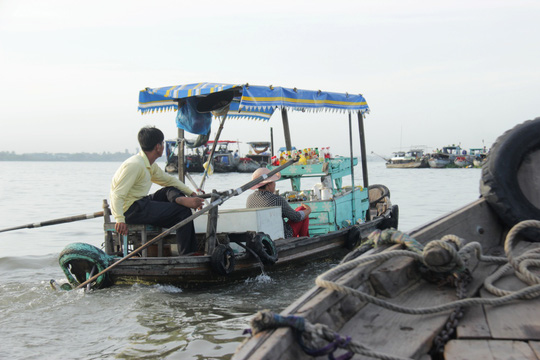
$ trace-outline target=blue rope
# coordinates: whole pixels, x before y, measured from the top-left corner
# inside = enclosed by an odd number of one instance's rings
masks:
[[[343,338],[339,334],[335,333],[335,340],[327,345],[321,348],[317,349],[309,348],[303,343],[302,336],[302,332],[297,332],[297,339],[303,351],[307,354],[314,357],[319,356],[328,355],[328,360],[348,360],[352,358],[354,354],[353,352],[348,352],[336,358],[334,356],[334,352],[339,348],[344,348],[352,341],[350,336]]]
[[[348,360],[352,358],[354,354],[353,352],[348,352],[338,357],[334,357],[334,352],[339,348],[345,348],[351,341],[351,337],[341,337],[338,333],[334,333],[334,341],[321,348],[310,348],[304,344],[302,336],[305,330],[305,318],[298,316],[284,316],[268,311],[258,313],[265,321],[258,321],[252,320],[252,329],[246,329],[243,334],[250,334],[259,332],[271,328],[286,327],[291,327],[295,333],[298,342],[303,351],[310,356],[319,356],[328,355],[328,360]]]

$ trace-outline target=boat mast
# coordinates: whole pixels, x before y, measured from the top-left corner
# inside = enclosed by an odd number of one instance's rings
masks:
[[[356,214],[355,197],[355,193],[354,170],[354,164],[353,149],[352,126],[352,119],[350,111],[348,115],[349,129],[349,133],[350,155],[351,177],[351,183],[352,193],[351,191],[352,199],[352,222],[355,223],[356,221]]]
[[[365,136],[363,120],[363,116],[361,111],[358,111],[358,120],[359,132],[361,152],[362,161],[363,183],[364,188],[368,189],[369,185],[368,176],[367,163],[365,143]],[[366,220],[370,220],[369,217],[369,210],[366,214]]]

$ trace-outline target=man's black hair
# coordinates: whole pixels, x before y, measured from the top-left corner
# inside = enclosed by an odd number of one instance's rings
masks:
[[[153,150],[156,145],[164,141],[164,135],[161,130],[154,127],[147,126],[142,128],[141,129],[138,134],[138,140],[142,150],[145,151],[149,151]]]

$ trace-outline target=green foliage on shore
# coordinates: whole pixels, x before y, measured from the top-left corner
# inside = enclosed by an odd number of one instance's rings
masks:
[[[109,152],[97,153],[35,153],[17,154],[13,152],[4,151],[0,153],[0,161],[123,161],[133,155],[127,151],[123,152],[117,152],[113,153]]]

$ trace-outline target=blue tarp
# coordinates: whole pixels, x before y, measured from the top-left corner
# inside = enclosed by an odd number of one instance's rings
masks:
[[[142,90],[139,95],[139,110],[144,114],[150,112],[178,109],[178,100],[198,96],[203,96],[213,93],[236,88],[240,95],[234,98],[228,114],[228,118],[242,118],[268,120],[277,108],[284,108],[303,111],[322,111],[369,112],[369,107],[364,97],[358,94],[339,93],[285,88],[281,87],[261,86],[234,84],[204,83],[191,84]]]

